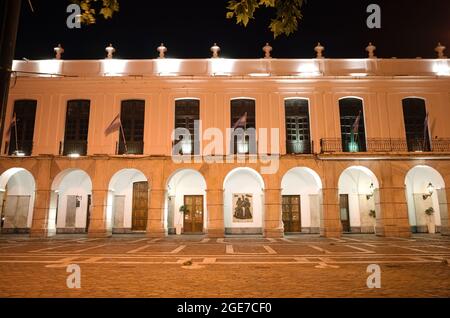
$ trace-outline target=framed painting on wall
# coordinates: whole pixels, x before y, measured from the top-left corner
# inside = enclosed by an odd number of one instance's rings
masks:
[[[253,194],[233,194],[233,223],[253,223]]]

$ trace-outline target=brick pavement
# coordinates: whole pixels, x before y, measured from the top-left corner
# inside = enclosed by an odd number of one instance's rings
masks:
[[[450,297],[450,237],[418,235],[409,240],[405,239],[379,238],[374,236],[352,235],[337,239],[325,239],[314,236],[289,236],[285,239],[268,239],[249,237],[211,240],[200,237],[172,237],[162,240],[149,239],[142,237],[125,236],[108,239],[89,239],[77,236],[68,236],[45,240],[29,239],[25,237],[0,236],[0,297],[240,297]],[[366,271],[369,264],[381,265],[382,289],[367,289],[366,282],[369,275]],[[66,271],[68,264],[78,264],[81,269],[81,289],[68,289],[66,285],[68,275]]]

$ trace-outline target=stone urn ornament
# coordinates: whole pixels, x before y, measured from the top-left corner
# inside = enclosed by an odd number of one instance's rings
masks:
[[[58,46],[54,48],[55,55],[55,59],[58,60],[60,60],[62,57],[63,52],[64,54],[64,50],[61,44],[58,44]]]
[[[272,53],[273,49],[270,45],[271,44],[267,43],[266,44],[263,48],[263,52],[265,53],[265,57],[263,58],[268,59],[272,58],[271,56],[271,51]]]
[[[110,45],[104,50],[107,52],[107,59],[112,59],[114,54],[116,51],[114,47],[113,48],[112,44],[108,44]]]
[[[159,53],[159,59],[164,59],[165,57],[165,53],[167,52],[167,48],[164,45],[164,43],[160,43],[162,44],[157,48],[157,50]]]
[[[376,48],[377,47],[373,45],[371,41],[367,47],[366,46],[366,50],[368,53],[368,57],[369,59],[373,59],[376,58],[375,54]]]
[[[324,57],[323,52],[325,51],[325,47],[321,45],[321,44],[319,41],[318,43],[314,50],[315,50],[316,54],[316,58],[319,59],[325,58]]]
[[[212,53],[212,58],[219,58],[219,53],[221,49],[220,48],[217,44],[218,43],[214,43],[214,45],[210,48],[212,49],[210,49],[213,54]]]
[[[436,48],[435,49],[435,53],[436,51],[438,55],[438,59],[446,59],[447,57],[446,58],[444,51],[445,53],[446,47],[439,42]]]

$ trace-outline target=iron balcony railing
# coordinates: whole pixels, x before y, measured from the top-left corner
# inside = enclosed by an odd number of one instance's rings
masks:
[[[9,144],[6,145],[6,149],[8,149],[8,155],[11,156],[31,156],[33,148],[33,141],[25,141],[21,142],[19,141],[17,145],[14,143]]]
[[[64,156],[77,155],[81,156],[85,156],[87,155],[88,143],[87,141],[65,141],[62,145],[62,153]]]
[[[130,142],[132,141],[127,141],[126,146],[123,142],[119,142],[118,150],[118,154],[121,155],[142,155],[144,152],[144,142],[142,141],[138,141]]]
[[[367,150],[357,145],[350,145],[350,143],[343,143],[341,139],[337,138],[325,138],[321,140],[321,153],[339,153],[346,152],[344,153],[385,152],[450,152],[450,139],[435,139],[430,142],[419,140],[393,139],[385,138],[371,138],[367,139]]]
[[[287,141],[286,144],[286,150],[288,154],[311,154],[313,148],[312,141],[306,140],[302,141]]]

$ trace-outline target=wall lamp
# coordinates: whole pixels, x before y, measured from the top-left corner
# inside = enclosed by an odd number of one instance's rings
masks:
[[[434,185],[430,182],[428,186],[427,187],[427,193],[429,194],[424,194],[423,196],[423,200],[426,200],[432,196],[435,190],[435,189]]]

